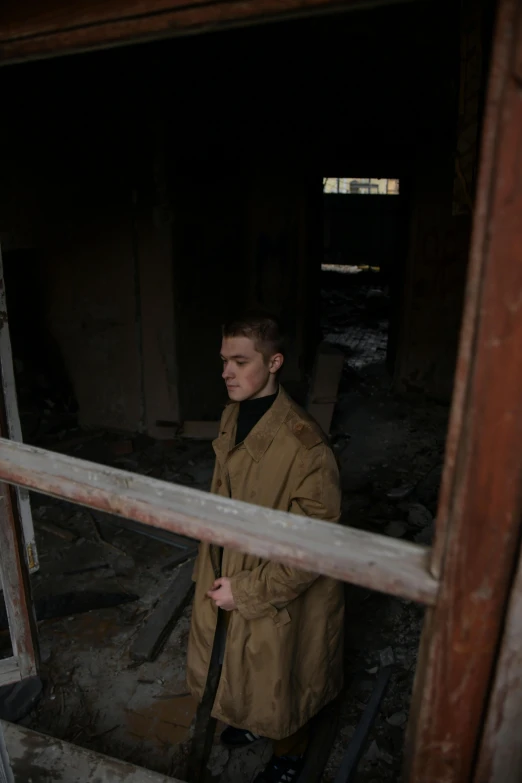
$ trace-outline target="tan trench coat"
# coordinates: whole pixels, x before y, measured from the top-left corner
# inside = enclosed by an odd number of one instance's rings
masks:
[[[230,578],[237,609],[230,613],[222,672],[213,712],[214,717],[228,724],[277,740],[292,735],[338,694],[342,686],[344,594],[342,585],[332,579],[225,549],[222,560],[222,575]],[[241,445],[234,447],[239,404],[229,404],[223,413],[219,438],[213,443],[217,459],[211,492],[260,505],[333,522],[338,521],[340,513],[340,487],[336,461],[319,427],[281,390],[273,405]],[[204,691],[216,625],[217,610],[206,594],[214,581],[218,549],[202,542],[194,571],[196,587],[189,643],[187,679],[190,690],[200,701]]]

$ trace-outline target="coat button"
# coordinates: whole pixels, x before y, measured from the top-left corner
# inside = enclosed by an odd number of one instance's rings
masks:
[[[222,486],[222,482],[223,481],[219,480],[217,482],[217,487],[220,488]]]

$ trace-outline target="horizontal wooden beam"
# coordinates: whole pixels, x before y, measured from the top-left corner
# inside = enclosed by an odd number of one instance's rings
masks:
[[[313,571],[369,588],[431,605],[435,602],[438,584],[428,571],[430,549],[419,545],[253,505],[189,488],[14,442],[0,438],[0,479],[21,486],[160,528]]]
[[[135,42],[228,27],[234,25],[245,25],[303,15],[370,7],[387,4],[398,0],[216,0],[148,0],[147,4],[138,0],[109,0],[105,2],[85,2],[65,3],[61,0],[29,0],[22,5],[18,0],[4,0],[0,6],[0,62],[13,62]]]
[[[21,680],[21,674],[18,659],[14,656],[0,660],[0,687],[10,684],[18,682]]]
[[[50,736],[43,735],[22,726],[0,721],[0,729],[3,733],[15,781],[52,781],[56,783],[71,783],[71,781],[81,781],[85,783],[113,783],[118,780],[127,783],[182,783],[177,779],[144,769],[128,762],[102,755],[90,749],[80,747]]]

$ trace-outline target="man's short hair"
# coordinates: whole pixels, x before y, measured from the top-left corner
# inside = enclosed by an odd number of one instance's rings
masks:
[[[252,339],[257,350],[267,359],[277,353],[284,353],[284,337],[280,322],[273,315],[258,311],[250,311],[241,316],[227,320],[222,327],[222,337],[234,337],[243,336]]]

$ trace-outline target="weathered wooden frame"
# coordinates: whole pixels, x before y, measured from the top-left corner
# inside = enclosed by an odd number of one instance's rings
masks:
[[[3,388],[6,430],[10,439],[22,442],[22,432],[17,400],[14,369],[10,335],[3,266],[2,249],[0,245],[0,369],[1,381]],[[20,519],[28,568],[31,573],[38,570],[39,565],[31,507],[28,493],[24,488],[16,487],[17,510]]]
[[[15,0],[4,0],[0,10],[0,63],[17,61],[121,45],[134,42],[204,32],[235,26],[243,26],[295,17],[344,11],[406,1],[402,0],[218,0],[148,0],[145,4],[139,0],[113,0],[104,4],[96,3],[94,10],[85,3],[79,4],[65,3],[61,0],[35,0],[32,10],[26,2],[23,7]]]
[[[520,557],[522,502],[522,362],[519,355],[522,344],[522,225],[520,221],[522,206],[522,107],[519,100],[522,77],[522,4],[517,0],[500,0],[482,144],[481,168],[475,213],[465,310],[431,570],[441,580],[436,606],[428,612],[422,639],[407,745],[409,783],[459,783],[463,781],[520,781],[522,774],[520,748],[513,752],[513,733],[519,729],[514,719],[520,707],[520,684],[508,695],[505,684],[522,674],[514,665],[512,644],[521,628],[514,607],[520,604],[517,582],[512,592],[512,584]],[[518,769],[491,757],[501,752],[499,739],[502,735],[511,746],[512,759],[518,758]],[[510,610],[492,698],[490,690],[511,592]],[[482,740],[485,719],[487,732]]]
[[[422,642],[409,730],[405,777],[411,783],[514,783],[522,778],[522,753],[517,739],[522,702],[520,641],[521,637],[522,583],[520,553],[522,497],[522,363],[518,354],[522,341],[522,188],[522,106],[519,93],[522,82],[522,5],[520,0],[499,0],[497,31],[491,74],[464,320],[434,550],[251,506],[10,442],[0,440],[0,479],[211,542],[234,547],[424,603],[429,607]],[[53,16],[52,3],[47,6],[47,19],[32,27],[3,27],[0,15],[0,61],[40,56],[208,28],[373,4],[371,0],[339,3],[328,0],[263,0],[259,2],[189,2],[182,6],[172,1],[151,0],[154,14],[132,14],[133,0],[121,0],[111,18],[84,20],[74,27]],[[31,634],[30,604],[24,584],[22,563],[7,488],[3,484],[0,553],[5,580],[6,563],[12,590],[22,591],[20,614],[25,617],[25,637]],[[17,650],[16,663],[22,676],[35,669],[37,659]]]
[[[28,582],[27,564],[24,555],[24,543],[20,527],[13,511],[13,489],[4,482],[0,482],[0,577],[7,613],[12,646],[12,656],[0,661],[0,686],[14,682],[37,674],[38,660],[38,646],[34,613]]]

